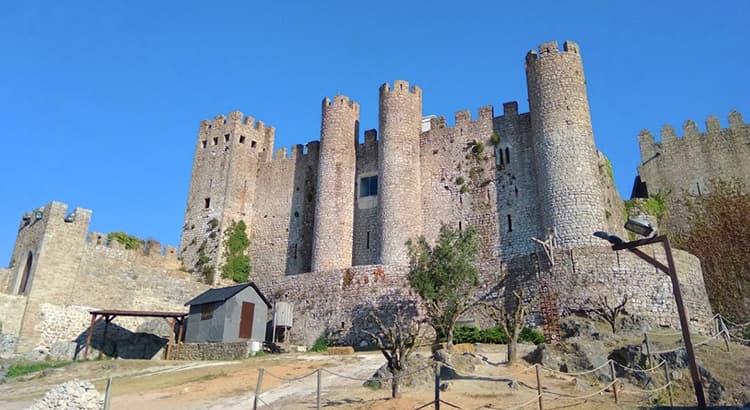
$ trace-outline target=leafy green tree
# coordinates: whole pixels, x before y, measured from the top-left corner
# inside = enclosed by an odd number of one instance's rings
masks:
[[[233,280],[238,283],[247,282],[251,271],[250,259],[247,253],[248,248],[250,244],[246,231],[246,224],[242,221],[237,222],[233,221],[226,231],[224,245],[225,249],[224,254],[225,258],[225,262],[222,268],[222,276]]]
[[[460,232],[442,224],[436,244],[432,247],[422,235],[414,241],[410,239],[407,243],[410,257],[410,271],[408,275],[409,284],[422,299],[430,325],[435,329],[438,342],[444,336],[449,351],[453,345],[454,328],[458,319],[474,302],[473,293],[479,283],[478,270],[476,266],[476,260],[480,247],[479,236],[472,227]]]
[[[691,197],[685,201],[688,209],[687,224],[673,239],[676,246],[689,252],[700,258],[707,291],[713,309],[725,315],[741,319],[750,318],[750,253],[747,248],[750,244],[750,194],[739,181],[712,181],[713,191],[698,197]]]

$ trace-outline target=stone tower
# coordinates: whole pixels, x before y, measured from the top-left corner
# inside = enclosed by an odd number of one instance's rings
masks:
[[[339,95],[331,100],[327,98],[323,99],[322,108],[321,141],[318,168],[312,256],[312,271],[318,271],[346,268],[352,266],[356,155],[355,150],[357,142],[359,122],[359,105],[345,96]]]
[[[214,279],[223,260],[223,232],[232,222],[241,220],[246,223],[249,236],[252,225],[252,209],[255,197],[256,181],[259,159],[269,160],[274,140],[274,128],[265,126],[263,122],[244,116],[240,111],[233,111],[226,117],[220,114],[211,121],[203,121],[200,125],[180,246],[184,269],[199,271]]]
[[[381,85],[379,93],[379,125],[381,136],[378,159],[379,171],[379,205],[381,228],[381,243],[380,264],[408,264],[408,254],[405,242],[410,239],[422,234],[422,219],[420,149],[420,138],[422,114],[422,90],[414,85],[410,90],[408,82],[396,80],[391,89],[388,83]]]
[[[540,45],[539,52],[531,51],[526,55],[526,68],[532,136],[536,158],[541,219],[543,229],[554,228],[558,246],[566,248],[596,243],[592,233],[607,226],[603,205],[604,200],[598,180],[597,153],[594,142],[581,55],[577,44],[569,41],[564,42],[562,53],[556,41]]]

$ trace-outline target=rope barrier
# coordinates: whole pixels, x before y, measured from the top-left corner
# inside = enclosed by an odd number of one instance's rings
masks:
[[[492,409],[503,410],[518,410],[538,401],[538,399],[543,395],[538,395],[528,401],[518,405],[514,407],[507,408],[497,407],[488,407]],[[477,410],[483,408],[487,408],[487,406],[485,405],[474,410]]]
[[[365,382],[369,381],[374,380],[373,377],[363,378],[359,378],[340,374],[324,368],[321,368],[321,370],[335,376],[351,380]],[[423,371],[427,369],[431,369],[432,367],[430,364],[421,368],[399,375],[399,378],[403,378],[408,377]],[[375,379],[378,381],[387,381],[391,380],[395,377],[393,375],[391,376]]]
[[[536,367],[533,365],[528,367],[510,374],[492,375],[492,377],[500,377],[508,379],[512,379],[516,376]],[[464,377],[473,376],[479,376],[486,377],[481,375],[468,374],[463,374],[457,369],[445,363],[441,362],[441,366],[448,368],[454,371],[459,375]]]
[[[266,370],[264,371],[264,375],[267,375],[271,377],[288,383],[304,379],[316,373],[318,369],[316,369],[312,371],[312,372],[305,375],[293,378],[286,378],[272,374]]]
[[[266,402],[258,395],[257,398],[259,401],[267,407],[271,409],[271,410],[275,410],[275,408]]]
[[[670,382],[658,388],[654,389],[650,389],[630,390],[624,390],[618,391],[621,393],[637,394],[642,393],[654,393],[662,390],[674,384],[671,380]]]
[[[665,364],[666,364],[666,361],[662,360],[659,364],[650,368],[646,369],[638,369],[634,368],[618,363],[616,361],[613,363],[623,369],[636,372],[649,373],[661,367]]]
[[[593,369],[581,372],[574,373],[570,373],[562,372],[552,369],[544,367],[541,367],[541,369],[548,371],[552,373],[556,373],[561,375],[570,376],[579,376],[588,374],[599,370],[605,366],[609,365],[610,360],[608,360],[599,366]]]
[[[730,325],[734,327],[745,327],[750,325],[750,322],[747,322],[743,324],[739,324],[729,320],[730,319],[727,319],[722,316],[720,316],[721,318],[725,323]]]
[[[560,397],[557,399],[567,400],[584,399],[592,397],[605,391],[612,386],[618,381],[616,380],[611,382],[600,390],[590,394],[582,396],[571,396],[567,394],[558,392],[550,391],[546,392],[551,394],[555,394]]]

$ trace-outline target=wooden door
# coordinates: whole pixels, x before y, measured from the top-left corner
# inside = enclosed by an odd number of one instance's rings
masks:
[[[241,317],[239,331],[239,338],[244,339],[249,339],[252,337],[252,333],[254,314],[254,303],[244,302],[242,304]]]

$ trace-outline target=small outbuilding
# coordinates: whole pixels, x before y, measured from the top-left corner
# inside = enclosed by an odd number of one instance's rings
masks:
[[[185,304],[189,309],[185,339],[186,343],[225,342],[234,342],[250,340],[261,342],[265,340],[268,311],[272,305],[253,282],[249,282],[233,286],[209,290],[199,295]]]

